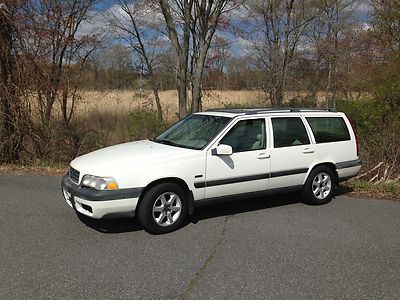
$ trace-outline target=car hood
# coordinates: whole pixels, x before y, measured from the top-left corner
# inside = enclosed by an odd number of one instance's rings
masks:
[[[133,142],[126,143],[104,148],[78,157],[71,162],[71,166],[84,174],[90,174],[100,176],[106,176],[112,170],[118,168],[128,168],[134,166],[136,170],[140,166],[148,166],[152,164],[158,163],[162,160],[171,160],[179,156],[181,160],[183,155],[199,151],[195,150],[161,144],[147,140],[142,140]]]

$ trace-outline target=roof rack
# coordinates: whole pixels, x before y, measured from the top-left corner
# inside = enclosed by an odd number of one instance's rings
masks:
[[[332,112],[336,112],[338,111],[334,108],[290,108],[290,111],[293,112],[312,112],[325,111]]]
[[[317,108],[295,108],[275,107],[273,108],[269,107],[265,108],[260,107],[256,108],[244,108],[222,109],[209,109],[205,111],[208,112],[222,112],[248,115],[266,113],[271,113],[292,112],[321,112],[325,111],[332,112],[336,112],[336,109],[332,108],[321,109]]]

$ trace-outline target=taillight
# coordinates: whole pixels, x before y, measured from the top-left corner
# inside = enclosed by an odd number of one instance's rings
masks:
[[[359,157],[359,153],[360,147],[357,136],[355,127],[353,123],[351,118],[346,114],[345,114],[350,123],[351,126],[355,137],[356,145],[356,153],[357,157]]]

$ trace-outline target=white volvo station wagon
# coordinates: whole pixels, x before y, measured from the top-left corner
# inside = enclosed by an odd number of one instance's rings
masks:
[[[226,109],[196,113],[185,117],[156,138],[116,145],[92,152],[74,159],[70,165],[70,171],[62,180],[62,193],[67,203],[79,213],[95,219],[123,216],[136,216],[146,231],[153,233],[167,233],[180,227],[187,215],[192,214],[196,206],[206,203],[213,203],[219,200],[263,195],[273,193],[299,191],[307,204],[325,204],[331,200],[337,183],[356,176],[361,167],[355,133],[345,114],[331,110],[277,109]]]

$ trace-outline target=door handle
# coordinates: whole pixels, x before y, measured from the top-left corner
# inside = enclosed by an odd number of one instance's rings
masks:
[[[270,158],[270,154],[264,153],[260,153],[257,158],[260,159],[266,159]]]
[[[314,150],[310,148],[305,148],[303,151],[304,154],[309,154],[314,153]]]

